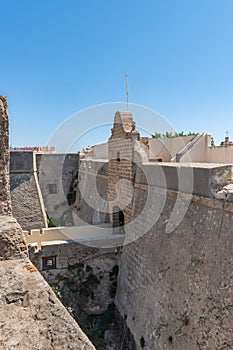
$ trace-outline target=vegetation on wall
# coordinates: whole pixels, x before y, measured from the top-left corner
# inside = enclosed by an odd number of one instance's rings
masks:
[[[211,147],[215,147],[215,144],[213,136],[211,138]]]
[[[47,213],[47,224],[49,228],[54,227],[56,227],[56,225],[53,221],[48,215]]]
[[[187,134],[182,131],[183,132],[170,132],[166,131],[164,134],[160,133],[155,133],[151,135],[153,139],[154,138],[172,138],[188,136],[195,136],[200,134],[198,133],[197,133],[189,131]]]
[[[114,265],[110,271],[106,272],[99,270],[95,271],[91,265],[81,261],[76,263],[68,265],[67,272],[65,275],[61,274],[56,275],[57,283],[52,285],[56,294],[83,330],[88,336],[95,346],[97,350],[105,350],[106,348],[105,332],[108,330],[111,332],[117,328],[115,312],[115,306],[113,302],[115,297],[118,271],[118,266]],[[102,281],[107,278],[108,287],[105,292],[106,294],[106,299],[110,301],[106,309],[99,314],[96,310],[92,313],[92,307],[97,304],[98,290],[103,288]]]
[[[69,191],[67,195],[67,199],[68,203],[70,206],[74,204],[76,199],[76,191],[78,183],[78,177],[79,175],[78,170],[77,172],[73,178],[70,185]]]

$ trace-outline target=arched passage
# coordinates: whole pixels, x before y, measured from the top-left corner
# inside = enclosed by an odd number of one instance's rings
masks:
[[[125,221],[124,218],[124,212],[118,207],[114,207],[113,210],[113,225],[114,229],[116,227],[120,227],[124,226]]]

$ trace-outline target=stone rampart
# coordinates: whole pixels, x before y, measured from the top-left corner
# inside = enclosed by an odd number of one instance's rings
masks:
[[[120,264],[116,302],[117,307],[124,318],[136,342],[136,349],[153,350],[175,349],[184,350],[229,349],[233,347],[232,331],[233,327],[232,314],[233,310],[232,279],[232,270],[233,260],[232,256],[233,240],[232,232],[233,212],[233,204],[222,200],[211,199],[212,195],[210,185],[217,182],[220,187],[220,177],[226,173],[213,168],[208,170],[202,168],[194,170],[194,191],[202,196],[193,195],[187,206],[187,210],[179,225],[172,231],[167,232],[167,227],[177,200],[177,191],[167,191],[165,195],[165,204],[162,210],[158,209],[160,201],[159,195],[163,201],[164,191],[159,190],[157,177],[151,178],[151,185],[136,184],[134,195],[133,218],[137,217],[145,207],[149,192],[152,193],[150,206],[146,208],[140,225],[131,225],[131,232],[126,233],[137,238],[134,242],[123,247]],[[139,237],[145,228],[145,221],[152,222],[155,216],[159,216],[157,222],[151,226],[143,236]],[[171,170],[170,184],[174,179]],[[180,203],[185,204],[185,194]]]
[[[39,229],[47,227],[47,219],[43,200],[37,177],[35,157],[35,152],[29,152],[10,151],[10,179],[11,197],[13,214],[17,219],[21,226],[24,230]]]
[[[74,219],[72,213],[72,208],[70,207],[68,197],[70,192],[71,196],[74,190],[73,185],[77,178],[78,174],[79,159],[78,154],[54,154],[36,154],[36,161],[38,172],[39,183],[48,216],[56,226],[70,226],[74,225]]]
[[[108,185],[108,162],[91,160],[80,160],[80,165],[78,181],[76,192],[76,199],[74,204],[73,209],[76,214],[76,225],[85,223],[92,224],[101,224],[109,222],[108,207],[107,197]]]

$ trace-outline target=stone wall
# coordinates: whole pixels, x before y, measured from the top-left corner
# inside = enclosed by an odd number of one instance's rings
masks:
[[[233,264],[232,251],[233,238],[232,234],[233,208],[232,203],[194,196],[182,221],[173,232],[168,233],[166,228],[176,201],[177,192],[168,191],[165,205],[156,223],[147,233],[130,244],[124,246],[121,254],[116,303],[121,314],[126,320],[128,326],[135,339],[137,349],[152,350],[176,349],[183,350],[207,350],[233,349],[232,333],[233,325],[232,314],[233,310],[232,279],[232,268]],[[138,185],[135,190],[133,216],[138,217],[147,199],[149,188]],[[144,219],[152,220],[153,215],[157,215],[158,193],[151,200],[151,205],[144,214]],[[144,221],[140,225],[131,226],[131,234],[136,238],[144,227]]]
[[[80,164],[78,181],[76,191],[75,201],[73,206],[73,210],[75,214],[75,224],[77,225],[86,223],[95,225],[104,223],[109,222],[108,207],[107,197],[108,181],[108,162],[101,161],[87,160],[81,160]]]
[[[73,225],[74,221],[68,198],[73,192],[72,186],[78,175],[78,154],[44,154],[27,151],[11,151],[10,156],[10,174],[11,193],[13,214],[17,219],[24,230],[37,229],[47,227],[47,215],[55,225]]]
[[[39,229],[47,227],[47,219],[43,200],[37,177],[35,158],[35,152],[26,152],[10,151],[10,183],[12,207],[12,211],[14,216],[18,221],[24,230]]]
[[[72,214],[72,210],[68,202],[68,193],[73,191],[72,185],[78,175],[78,169],[79,159],[78,154],[36,154],[36,161],[38,172],[39,183],[48,216],[56,226],[69,226],[74,225],[74,219]]]

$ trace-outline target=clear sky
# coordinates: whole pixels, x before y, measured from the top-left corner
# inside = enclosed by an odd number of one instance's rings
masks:
[[[87,0],[42,0],[38,1],[26,0],[0,0],[0,21],[1,43],[0,68],[0,94],[7,95],[10,115],[10,141],[13,146],[45,145],[56,128],[67,118],[80,110],[99,104],[125,100],[125,74],[129,75],[129,93],[131,102],[148,107],[159,112],[179,131],[211,132],[217,144],[224,138],[227,130],[233,140],[233,0],[227,0]],[[99,135],[92,133],[91,144],[103,141]]]

